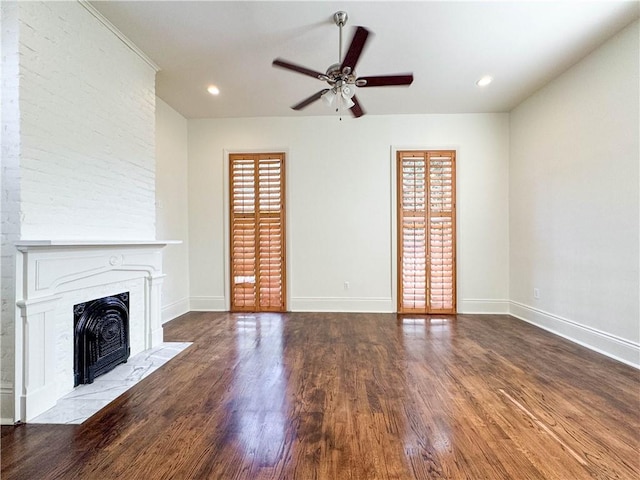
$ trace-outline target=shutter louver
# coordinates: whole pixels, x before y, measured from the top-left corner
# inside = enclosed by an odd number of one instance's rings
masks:
[[[399,270],[398,309],[400,313],[455,313],[455,211],[454,166],[455,152],[398,152],[398,159],[398,266]]]
[[[274,154],[272,155],[231,155],[231,241],[232,311],[285,311],[285,303],[284,192],[284,154]]]

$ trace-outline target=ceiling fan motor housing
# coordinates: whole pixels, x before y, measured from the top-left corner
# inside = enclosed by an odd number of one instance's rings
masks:
[[[326,74],[326,78],[321,78],[326,81],[331,85],[334,85],[336,82],[341,81],[347,84],[353,84],[357,85],[356,80],[356,76],[352,73],[345,73],[341,68],[341,64],[337,63],[330,66],[327,70]]]

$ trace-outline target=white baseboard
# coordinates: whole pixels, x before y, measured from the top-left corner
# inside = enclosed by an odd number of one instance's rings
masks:
[[[0,387],[0,425],[15,425],[14,415],[13,411],[15,402],[13,387],[4,385]]]
[[[395,305],[391,297],[296,297],[289,300],[288,310],[294,312],[340,312],[387,313],[396,312]],[[185,306],[180,302],[167,306],[167,317],[163,308],[163,322],[167,321],[189,311],[228,311],[224,297],[190,297],[189,302],[189,310],[184,310]],[[458,302],[458,313],[509,314],[509,300],[484,299],[465,299]],[[173,317],[169,318],[169,312],[173,313]]]
[[[189,301],[190,311],[228,311],[226,304],[224,296],[218,297],[206,296],[208,297],[190,297]]]
[[[457,301],[457,312],[463,314],[509,314],[510,303],[509,300],[503,299],[463,299]]]
[[[174,319],[184,314],[189,312],[190,306],[188,298],[182,299],[162,307],[161,318],[162,324]]]
[[[392,299],[383,297],[382,298],[372,297],[355,298],[333,297],[297,297],[291,299],[289,303],[289,311],[296,312],[345,312],[354,313],[358,312],[367,313],[390,313],[395,311]]]
[[[640,344],[619,337],[579,323],[511,300],[510,305],[510,314],[519,319],[537,326],[552,333],[556,334],[578,344],[634,367],[640,369]]]

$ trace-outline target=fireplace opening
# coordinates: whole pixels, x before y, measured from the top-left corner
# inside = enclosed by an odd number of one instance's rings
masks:
[[[74,310],[74,386],[93,383],[95,378],[111,370],[116,366],[127,361],[130,354],[129,331],[129,291],[114,296],[110,296],[75,305]]]

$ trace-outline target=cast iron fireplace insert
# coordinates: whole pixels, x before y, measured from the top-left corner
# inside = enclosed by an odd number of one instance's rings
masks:
[[[129,331],[129,291],[114,296],[110,296],[75,305],[74,310],[74,386],[93,383],[95,378],[111,370],[116,366],[127,361],[130,354]]]

